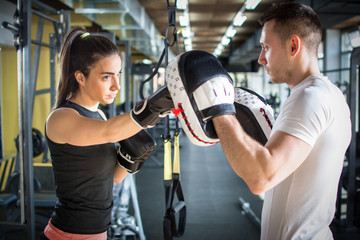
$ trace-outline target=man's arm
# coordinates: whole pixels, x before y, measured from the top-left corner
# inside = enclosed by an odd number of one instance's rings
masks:
[[[311,146],[299,139],[289,134],[279,131],[273,134],[264,147],[245,133],[245,132],[234,115],[224,115],[212,119],[224,152],[229,162],[233,169],[247,184],[251,191],[255,194],[259,194],[272,188],[282,181],[301,165],[308,155],[311,149]]]

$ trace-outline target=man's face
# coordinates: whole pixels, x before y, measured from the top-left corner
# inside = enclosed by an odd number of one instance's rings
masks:
[[[267,73],[271,78],[271,82],[276,83],[285,83],[290,80],[289,77],[291,75],[291,71],[288,62],[289,55],[287,54],[286,44],[283,44],[277,33],[274,29],[275,24],[275,20],[270,20],[264,24],[261,35],[260,39],[260,43],[262,47],[262,50],[258,59],[258,63],[263,65]]]

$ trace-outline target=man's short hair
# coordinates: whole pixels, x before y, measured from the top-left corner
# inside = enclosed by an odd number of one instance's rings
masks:
[[[312,8],[306,5],[294,2],[289,3],[278,3],[274,5],[264,12],[263,16],[259,20],[261,25],[263,25],[267,22],[273,19],[275,20],[274,31],[276,32],[283,43],[287,40],[293,35],[297,35],[303,40],[306,47],[311,51],[317,52],[318,45],[320,44],[322,36],[321,24],[317,14]]]

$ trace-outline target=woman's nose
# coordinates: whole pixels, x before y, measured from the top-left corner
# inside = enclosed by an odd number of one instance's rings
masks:
[[[113,83],[111,87],[112,87],[113,90],[120,90],[120,86],[119,79],[116,77],[113,78]]]

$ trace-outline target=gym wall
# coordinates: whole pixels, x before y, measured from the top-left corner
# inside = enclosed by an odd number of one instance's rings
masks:
[[[17,56],[15,48],[11,46],[4,46],[1,51],[2,57],[1,75],[2,83],[2,99],[3,133],[4,157],[15,154],[17,152],[14,140],[18,134],[18,100],[17,77]],[[45,121],[51,109],[50,103],[51,105],[50,93],[47,93],[35,96],[33,118],[32,126],[40,131],[44,134]],[[50,52],[48,47],[41,47],[36,90],[50,88]],[[52,24],[49,22],[45,21],[43,31],[42,42],[49,43],[49,35],[54,32]],[[37,30],[38,20],[37,15],[32,17],[31,31],[32,39],[35,39]],[[42,160],[42,155],[41,155],[34,159],[34,162]],[[56,76],[58,76],[58,70],[56,67]],[[32,53],[34,50],[34,45],[32,45]],[[25,101],[32,101],[30,98]]]

